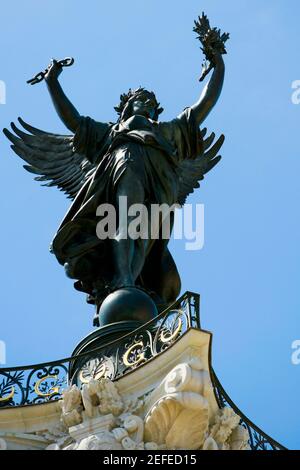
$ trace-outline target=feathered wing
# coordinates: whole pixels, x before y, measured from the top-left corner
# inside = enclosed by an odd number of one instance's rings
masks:
[[[204,140],[204,152],[195,159],[189,159],[183,160],[180,164],[180,173],[178,203],[182,206],[184,205],[189,194],[193,193],[195,189],[200,187],[200,181],[204,179],[205,174],[214,168],[219,162],[221,158],[218,153],[222,146],[225,139],[224,135],[221,135],[215,143],[215,135],[213,132],[209,137]],[[207,132],[207,129],[203,129],[201,133],[203,138],[204,138]]]
[[[90,172],[94,169],[94,165],[83,155],[76,153],[73,149],[73,135],[61,135],[45,132],[33,127],[26,123],[20,118],[18,118],[19,122],[27,132],[20,129],[13,123],[10,124],[15,134],[6,129],[2,131],[12,143],[11,147],[15,153],[29,164],[23,167],[31,173],[38,175],[33,179],[43,182],[48,182],[42,186],[56,186],[62,191],[67,194],[69,198],[74,199],[88,177]]]

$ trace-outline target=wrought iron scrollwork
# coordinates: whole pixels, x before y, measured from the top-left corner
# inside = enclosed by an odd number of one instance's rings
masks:
[[[58,361],[39,365],[5,369],[0,369],[0,408],[24,405],[32,405],[60,399],[65,388],[71,383],[75,383],[80,386],[92,379],[108,378],[114,380],[136,369],[152,358],[158,355],[173,345],[186,332],[191,328],[200,329],[199,302],[199,295],[188,292],[168,309],[160,314],[157,318],[121,338],[92,351]],[[285,447],[280,444],[266,434],[251,422],[237,407],[226,393],[217,378],[213,370],[211,370],[211,375],[216,398],[220,409],[228,405],[241,417],[241,424],[248,430],[250,438],[250,446],[252,450],[285,450]],[[72,376],[68,376],[69,370],[75,370]]]
[[[233,402],[227,394],[223,388],[216,375],[212,369],[211,375],[215,393],[216,398],[220,408],[223,408],[227,406],[231,407],[235,412],[241,419],[240,424],[246,428],[249,434],[249,443],[251,450],[258,451],[287,450],[285,447],[273,439],[261,430],[244,415]]]
[[[89,359],[84,363],[80,369],[79,374],[79,384],[88,383],[90,379],[99,380],[102,378],[107,378],[111,379],[115,374],[115,369],[114,364],[110,357],[104,356],[100,358]]]
[[[176,342],[190,327],[200,328],[199,313],[199,295],[188,292],[172,306],[150,322],[122,338],[87,353],[83,353],[76,356],[53,362],[23,367],[0,369],[0,407],[5,407],[37,404],[60,399],[63,391],[70,383],[75,383],[80,386],[91,378],[98,379],[102,377],[116,379],[130,372],[143,365],[146,361],[159,354]],[[76,364],[75,371],[72,377],[68,377],[68,371],[73,370],[72,365]]]
[[[7,369],[0,369],[0,408],[4,407],[17,406],[31,404],[36,404],[59,399],[61,396],[61,390],[67,386],[67,366],[60,362],[54,365],[50,364],[44,364],[29,368],[16,368],[15,370]]]

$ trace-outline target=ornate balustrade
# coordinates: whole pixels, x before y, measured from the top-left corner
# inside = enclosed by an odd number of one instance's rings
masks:
[[[170,347],[192,328],[200,329],[199,300],[199,294],[187,292],[173,305],[150,322],[116,340],[105,344],[91,351],[57,361],[22,367],[0,369],[0,409],[18,406],[34,405],[61,399],[64,390],[71,384],[75,384],[80,387],[83,383],[88,383],[91,378],[98,379],[103,377],[115,380],[135,370]],[[250,446],[252,450],[286,450],[283,446],[267,435],[249,420],[237,407],[226,393],[211,368],[211,377],[217,402],[220,408],[230,406],[241,419],[241,424],[248,430],[250,438]]]
[[[211,372],[211,376],[216,396],[220,409],[228,406],[232,408],[241,418],[240,424],[246,428],[249,434],[250,440],[249,444],[252,450],[256,451],[261,450],[265,451],[280,450],[287,450],[287,449],[269,436],[260,429],[245,416],[238,408],[233,402],[223,388],[216,375],[212,369]]]
[[[191,328],[200,328],[199,311],[199,295],[188,292],[183,296],[172,306],[150,322],[114,341],[103,345],[91,351],[57,361],[22,367],[0,369],[0,407],[6,407],[38,404],[60,399],[63,391],[71,382],[79,385],[86,382],[91,378],[97,378],[106,377],[114,380],[144,364],[145,362],[161,353],[169,347]]]

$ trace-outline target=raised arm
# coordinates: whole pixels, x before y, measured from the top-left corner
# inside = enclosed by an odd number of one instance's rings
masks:
[[[79,125],[80,117],[81,117],[77,110],[66,96],[58,80],[58,78],[62,70],[62,66],[59,65],[57,61],[53,60],[49,68],[45,78],[50,95],[56,110],[60,118],[67,128],[74,133]]]
[[[210,79],[206,86],[205,86],[198,102],[197,102],[191,107],[195,113],[195,117],[198,124],[199,125],[204,121],[210,112],[217,102],[222,90],[224,79],[225,69],[225,65],[222,56],[218,51],[214,55],[212,63],[214,69]]]

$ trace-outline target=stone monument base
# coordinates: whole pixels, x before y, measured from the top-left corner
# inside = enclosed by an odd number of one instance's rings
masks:
[[[0,433],[2,446],[9,449],[88,450],[115,450],[119,449],[135,450],[140,449],[157,450],[161,449],[220,450],[230,449],[243,450],[249,449],[249,436],[247,430],[239,424],[241,418],[229,407],[220,409],[212,386],[210,364],[211,334],[207,332],[191,329],[169,348],[154,358],[130,373],[113,382],[105,377],[99,380],[91,379],[79,389],[75,384],[64,391],[62,400],[38,405],[0,410]]]
[[[222,388],[211,366],[211,352],[212,334],[201,329],[199,311],[199,295],[188,292],[173,305],[147,323],[125,320],[99,328],[80,342],[70,358],[48,363],[0,370],[0,449],[25,450],[143,450],[286,450],[283,446],[268,436],[244,416]]]

